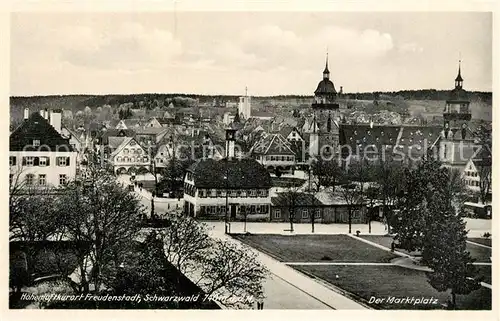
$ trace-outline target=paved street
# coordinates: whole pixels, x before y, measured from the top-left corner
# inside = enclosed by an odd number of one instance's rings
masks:
[[[271,272],[269,276],[264,283],[264,289],[266,297],[264,301],[266,309],[366,309],[366,307],[342,295],[340,290],[324,283],[320,283],[259,251],[252,249],[257,254],[258,258]],[[246,222],[246,231],[255,234],[279,234],[290,235],[290,223]],[[466,219],[467,227],[470,231],[469,236],[480,236],[487,231],[491,231],[491,220]],[[345,224],[315,224],[315,234],[348,234],[348,226]],[[224,234],[224,222],[218,221],[204,221],[210,227],[212,237],[223,239],[238,243],[238,241]],[[157,212],[166,212],[172,210],[177,204],[182,210],[182,201],[159,198],[155,198],[155,208]],[[146,207],[149,215],[152,195],[145,189],[140,190],[136,188],[134,193],[139,196],[142,204]],[[294,234],[311,234],[311,223],[294,223]],[[371,222],[371,235],[386,235],[385,225],[379,222]],[[245,222],[231,222],[230,233],[245,233]],[[352,233],[359,231],[363,234],[369,234],[368,225],[364,224],[352,224]],[[124,175],[116,179],[125,185],[130,184],[129,177]]]

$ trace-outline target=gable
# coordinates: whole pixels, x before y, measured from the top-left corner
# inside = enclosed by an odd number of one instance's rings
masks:
[[[32,146],[34,140],[38,140],[40,144],[40,149],[47,151],[47,150],[54,151],[58,150],[73,151],[68,139],[64,139],[49,123],[49,122],[38,113],[33,113],[28,120],[24,121],[18,128],[11,133],[9,139],[10,151],[29,151],[30,146]],[[39,147],[33,147],[36,151]]]

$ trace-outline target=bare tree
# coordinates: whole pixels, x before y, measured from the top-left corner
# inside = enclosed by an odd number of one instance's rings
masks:
[[[81,286],[83,291],[89,291],[89,282],[93,283],[95,291],[99,291],[108,274],[117,268],[134,239],[138,236],[140,229],[139,223],[144,211],[137,198],[122,187],[106,170],[95,167],[89,166],[85,183],[79,182],[71,182],[60,189],[60,195],[55,205],[64,219],[65,234],[70,240],[91,242],[92,246],[87,260],[83,259],[87,253],[79,253]],[[89,263],[92,268],[89,272]]]
[[[259,290],[267,270],[256,260],[255,254],[229,241],[214,240],[209,235],[209,230],[206,225],[191,218],[178,216],[173,218],[170,226],[160,233],[164,243],[164,250],[167,258],[179,271],[187,276],[209,296],[216,293],[225,298],[225,302],[220,302],[226,305],[244,303],[239,301]]]
[[[294,225],[295,212],[297,208],[297,203],[298,195],[301,194],[300,187],[290,182],[282,193],[278,193],[277,199],[279,204],[283,204],[288,210],[290,226],[290,232],[294,231]]]

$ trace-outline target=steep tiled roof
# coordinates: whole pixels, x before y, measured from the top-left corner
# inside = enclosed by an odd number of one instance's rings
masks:
[[[443,128],[439,126],[402,126],[402,131],[399,142],[398,141],[399,145],[419,145],[423,146],[427,141],[427,146],[431,146],[439,136]]]
[[[187,170],[193,173],[195,186],[198,188],[220,188],[239,189],[262,188],[268,188],[272,185],[270,175],[266,169],[256,161],[252,159],[239,159],[221,160],[206,159],[197,161]],[[224,178],[227,174],[227,184]]]
[[[169,131],[165,128],[161,127],[162,128],[148,127],[144,127],[146,128],[141,128],[135,129],[136,135],[154,135],[156,136],[164,134],[168,132]]]
[[[340,124],[339,140],[341,145],[348,145],[352,148],[356,148],[356,146],[379,145],[394,145],[396,144],[401,127],[399,126],[384,126],[376,125],[372,126],[365,124],[358,124],[354,125],[348,124]]]
[[[35,112],[15,130],[10,135],[10,151],[21,151],[38,150],[40,147],[32,147],[34,139],[40,141],[41,150],[49,151],[54,151],[58,150],[63,151],[73,151],[73,149],[70,145],[68,139],[64,139],[50,124],[46,119],[42,117],[39,113]]]
[[[348,204],[340,191],[336,191],[336,192],[332,194],[332,193],[324,191],[315,194],[316,199],[322,204],[325,205],[348,205]]]
[[[295,153],[291,148],[290,143],[280,134],[272,134],[262,138],[262,139],[255,143],[255,144],[252,148],[252,152],[256,154],[263,155],[277,155],[275,154],[283,155],[294,155]]]
[[[108,137],[107,144],[110,148],[114,150],[119,147],[122,143],[127,137]]]
[[[113,137],[132,137],[135,135],[135,131],[132,129],[120,129],[110,128],[112,129],[107,129],[104,134],[104,137],[108,137],[106,138]]]
[[[303,193],[296,193],[292,196],[294,197],[295,206],[318,206],[323,205],[314,195]],[[289,198],[290,196],[285,193],[277,193],[277,196],[271,198],[271,202],[273,206],[289,206]]]
[[[251,117],[268,117],[270,118],[274,117],[274,114],[269,112],[261,111],[251,111]]]

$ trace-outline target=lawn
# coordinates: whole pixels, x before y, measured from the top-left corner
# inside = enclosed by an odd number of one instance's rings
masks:
[[[469,251],[471,255],[477,262],[481,262],[490,263],[490,258],[492,255],[492,250],[490,249],[479,246],[473,244],[467,243],[467,251]],[[392,240],[392,237],[387,236],[365,235],[360,235],[362,238],[384,246],[390,248]],[[396,250],[400,252],[412,255],[418,255],[418,252],[409,252],[405,250],[397,248]]]
[[[484,245],[491,247],[492,247],[492,239],[480,238],[468,238],[469,241]]]
[[[261,234],[254,235],[234,234],[233,237],[261,251],[270,255],[283,262],[316,262],[327,261],[327,256],[333,262],[376,262],[385,263],[398,256],[355,239],[346,235],[293,235],[289,236],[285,235]]]
[[[427,281],[427,278],[424,272],[419,271],[396,266],[347,266],[343,265],[335,266],[292,266],[296,269],[310,275],[324,280],[352,294],[357,298],[363,300],[371,306],[380,309],[443,309],[442,304],[446,303],[449,296],[446,292],[439,292],[432,288]],[[468,295],[457,295],[457,304],[459,309],[482,310],[491,310],[492,293],[490,289],[482,287]],[[430,298],[438,299],[437,304],[410,304],[402,302],[398,303],[390,303],[386,301],[389,296],[399,298],[432,299]],[[369,303],[371,297],[386,299],[381,304]],[[335,275],[339,276],[338,280]]]

